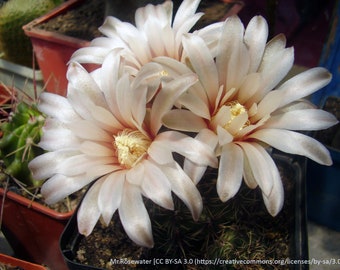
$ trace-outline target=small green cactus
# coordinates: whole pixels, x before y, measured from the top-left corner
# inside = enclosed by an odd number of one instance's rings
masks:
[[[10,0],[0,5],[0,54],[3,54],[2,58],[21,65],[32,67],[32,46],[29,38],[24,33],[22,26],[39,17],[58,5],[64,1],[62,0]]]
[[[7,177],[5,176],[10,176],[19,181],[28,189],[37,187],[41,185],[41,182],[34,180],[27,164],[36,156],[42,154],[43,150],[39,147],[37,145],[40,140],[45,119],[41,112],[37,109],[35,104],[28,104],[22,101],[17,104],[15,109],[10,113],[6,122],[1,123],[0,129],[2,132],[2,136],[0,140],[0,158],[3,162],[4,170],[0,174],[0,181]]]

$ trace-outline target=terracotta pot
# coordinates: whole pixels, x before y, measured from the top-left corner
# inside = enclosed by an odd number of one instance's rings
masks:
[[[72,54],[78,49],[89,45],[89,41],[84,40],[60,34],[55,32],[51,32],[38,28],[37,25],[47,21],[67,11],[67,10],[75,7],[83,2],[83,0],[69,0],[46,14],[34,20],[23,27],[25,34],[30,37],[37,60],[45,82],[47,91],[62,95],[66,95],[67,83],[66,74],[67,68],[67,64],[69,61]]]
[[[64,213],[60,213],[55,211],[36,202],[30,200],[10,191],[6,193],[1,187],[0,192],[0,206],[3,211],[2,226],[2,230],[6,238],[16,255],[20,258],[37,263],[46,265],[53,270],[67,270],[66,266],[59,248],[59,238],[67,222],[72,215],[74,211]]]
[[[20,269],[29,270],[46,270],[46,268],[40,265],[35,264],[25,261],[9,256],[2,254],[0,254],[0,264],[3,264],[7,266],[16,267],[20,267]],[[0,268],[3,269],[1,266]]]

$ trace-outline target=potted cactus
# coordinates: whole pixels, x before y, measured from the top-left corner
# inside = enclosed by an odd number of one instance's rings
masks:
[[[1,123],[0,153],[1,163],[0,182],[1,186],[0,191],[0,204],[2,220],[1,224],[1,228],[17,256],[21,258],[50,266],[53,269],[65,269],[64,261],[58,249],[58,239],[67,221],[73,213],[70,209],[64,212],[60,212],[49,207],[45,206],[37,201],[41,195],[39,195],[39,188],[42,182],[35,180],[29,170],[27,165],[30,160],[43,152],[38,145],[45,120],[44,116],[37,108],[35,102],[28,98],[18,101],[17,95],[12,94],[12,98],[7,104],[3,106],[3,117]],[[4,86],[8,94],[14,91]]]
[[[35,1],[15,0],[11,0],[7,1],[0,1],[0,80],[8,85],[12,85],[22,90],[29,89],[34,80],[41,90],[43,86],[41,71],[35,68],[33,59],[32,46],[30,40],[24,33],[22,29],[22,26],[37,17],[45,13],[64,0],[39,0]]]

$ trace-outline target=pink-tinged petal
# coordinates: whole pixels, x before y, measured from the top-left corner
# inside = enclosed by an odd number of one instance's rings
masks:
[[[199,37],[194,35],[185,36],[182,41],[184,50],[185,50],[189,58],[190,63],[193,67],[194,71],[198,76],[201,83],[203,87],[207,92],[208,99],[210,104],[214,104],[216,99],[219,88],[218,82],[217,71],[215,63],[213,58],[209,50],[206,46],[203,40]]]
[[[274,54],[274,57],[276,53],[285,49],[287,40],[286,39],[285,35],[281,34],[280,34],[278,35],[277,35],[269,41],[266,45],[263,56],[263,59],[259,68],[260,71],[265,68],[270,68],[267,66],[267,62],[269,63],[271,58],[272,58]]]
[[[226,130],[220,126],[218,126],[217,129],[217,133],[219,144],[220,145],[222,146],[229,143],[233,141],[234,137]]]
[[[284,96],[281,103],[281,107],[291,102],[307,96],[311,94],[325,86],[331,81],[332,75],[324,68],[320,67],[316,67],[308,70],[297,75],[292,78],[279,87],[278,90],[282,91],[284,92]]]
[[[121,202],[121,201],[125,179],[125,173],[120,171],[119,172],[113,173],[105,177],[100,189],[98,196],[98,207],[102,215],[104,223],[108,225],[114,213],[118,208]]]
[[[66,76],[69,82],[67,97],[74,109],[77,104],[77,109],[82,110],[78,108],[79,104],[85,101],[95,104],[99,106],[106,106],[106,103],[99,87],[94,80],[86,70],[79,63],[75,62],[71,62],[69,65]]]
[[[268,36],[268,25],[265,19],[261,16],[254,16],[250,21],[245,31],[244,37],[244,41],[248,48],[249,52],[250,60],[251,58],[250,64],[249,73],[256,72],[261,62]]]
[[[86,236],[90,235],[99,219],[101,213],[98,206],[98,199],[99,193],[101,189],[101,186],[105,179],[103,178],[96,181],[87,192],[84,197],[78,210],[77,215],[77,219],[78,229],[79,233]]]
[[[191,212],[192,216],[194,220],[198,220],[203,208],[203,204],[201,196],[198,190],[195,185],[178,164],[174,163],[172,166],[168,165],[169,166],[162,166],[162,171],[167,175],[168,179],[171,184],[171,188],[174,193],[181,199]]]
[[[147,90],[146,100],[147,102],[151,101],[159,88],[162,79],[165,73],[162,65],[152,62],[144,65],[137,74],[135,78],[132,82],[132,88],[134,89],[138,88],[143,87],[147,87],[148,92]],[[146,94],[144,93],[138,93],[139,89],[138,89],[137,94],[142,94],[143,98],[145,99],[144,95]],[[134,99],[138,102],[138,97]],[[143,92],[142,90],[139,92]]]
[[[193,85],[188,90],[189,94],[188,96],[187,92],[183,93],[180,99],[180,103],[197,114],[197,115],[201,115],[206,118],[210,115],[209,112],[209,104],[206,92],[200,84],[197,83]],[[189,67],[182,63],[176,60],[169,57],[157,57],[152,60],[162,65],[164,69],[164,73],[170,78],[175,78],[179,77],[184,74],[192,73],[192,71]],[[185,100],[185,103],[182,102]],[[198,101],[201,100],[201,102]]]
[[[209,119],[210,119],[210,116],[209,105],[206,100],[206,98],[205,97],[203,101],[195,91],[195,90],[201,88],[200,84],[194,84],[196,85],[191,88],[178,99],[178,103],[195,114],[196,115],[202,118]]]
[[[35,179],[41,180],[46,179],[52,176],[56,171],[61,161],[68,157],[70,157],[78,153],[74,151],[70,150],[59,150],[61,151],[48,152],[38,156],[29,163],[29,168],[31,171]]]
[[[84,120],[80,120],[76,122],[71,123],[73,124],[68,125],[68,128],[76,135],[80,138],[88,140],[100,141],[107,142],[109,143],[113,141],[113,137],[109,135],[110,134],[97,126],[92,122]]]
[[[246,156],[249,163],[250,170],[251,170],[255,180],[257,182],[261,189],[263,193],[267,196],[271,193],[273,185],[272,181],[271,183],[272,174],[270,170],[268,170],[268,165],[267,160],[263,153],[263,151],[259,151],[254,145],[255,145],[255,143],[251,143],[239,142],[238,143],[242,148],[245,156]]]
[[[338,121],[335,116],[325,111],[316,109],[305,109],[303,110],[298,110],[290,111],[280,114],[271,117],[266,123],[266,127],[271,128],[283,129],[296,130],[320,130],[328,128],[338,123]]]
[[[87,185],[93,181],[93,178],[88,178],[83,174],[72,177],[68,177],[64,175],[60,174],[56,174],[47,180],[43,185],[41,189],[41,193],[44,199],[47,204],[53,204],[65,198],[71,194],[83,188]]]
[[[259,89],[262,84],[262,78],[260,73],[251,73],[246,76],[239,89],[237,95],[238,93],[238,97],[237,99],[240,103],[241,104],[246,104],[246,103],[249,99],[255,95],[255,94]]]
[[[64,159],[60,161],[55,171],[55,172],[66,175],[70,176],[80,174],[87,173],[89,169],[90,168],[94,168],[94,166],[103,165],[111,165],[113,161],[113,157],[95,157],[82,154],[74,154],[74,155]],[[94,170],[90,170],[92,175],[96,173],[96,171]],[[113,167],[112,170],[114,169]],[[99,176],[101,175],[96,175]]]
[[[164,83],[162,88],[160,92],[156,96],[152,106],[151,115],[151,130],[152,134],[157,134],[162,124],[161,121],[166,112],[170,110],[175,102],[181,94],[187,90],[187,89],[197,81],[196,75],[192,74],[186,74],[168,83]]]
[[[181,4],[176,13],[173,23],[173,27],[175,31],[179,31],[178,30],[182,25],[186,23],[186,21],[194,15],[197,9],[200,2],[200,0],[183,0]]]
[[[248,120],[248,114],[245,112],[244,112],[235,117],[227,128],[229,133],[234,134],[238,134],[239,131],[244,127]]]
[[[132,241],[133,240],[138,245],[147,247],[152,248],[154,244],[153,239],[150,219],[142,198],[140,188],[136,186],[125,181],[121,203],[118,209],[120,218],[125,231]]]
[[[185,159],[184,162],[183,169],[187,175],[191,178],[194,183],[196,184],[200,181],[206,170],[207,166],[203,165],[199,165],[189,160],[190,159]],[[203,129],[196,135],[195,139],[203,142],[210,146],[213,151],[216,147],[218,143],[218,139],[215,133],[208,129]]]
[[[254,189],[258,186],[258,183],[257,183],[251,168],[250,163],[246,155],[244,155],[244,165],[243,174],[243,178],[246,184],[249,188]]]
[[[143,182],[145,173],[144,164],[144,162],[141,162],[137,164],[132,168],[130,169],[125,171],[126,173],[126,180],[131,184],[138,185],[136,186],[141,186]]]
[[[162,121],[165,126],[172,129],[191,132],[198,132],[203,129],[207,127],[207,125],[205,121],[200,117],[187,110],[173,109],[164,115]]]
[[[61,122],[55,120],[51,118],[47,118],[44,125],[43,130],[43,135],[38,145],[45,150],[50,151],[56,151],[60,149],[77,149],[81,141]]]
[[[244,77],[249,71],[250,60],[248,51],[244,42],[243,36],[244,32],[244,27],[240,20],[237,16],[233,16],[228,18],[225,22],[224,28],[219,42],[219,53],[216,59],[217,68],[219,73],[220,85],[225,85],[225,88],[227,91],[232,88],[238,88],[240,85]]]
[[[40,94],[39,99],[39,103],[38,107],[40,111],[51,117],[55,118],[64,123],[67,123],[78,120],[80,119],[79,115],[76,113],[68,101],[65,97],[59,95],[46,92],[44,92]],[[62,110],[62,114],[60,113]]]
[[[230,143],[222,147],[222,152],[219,164],[219,168],[217,182],[217,192],[222,202],[225,202],[236,195],[240,187],[242,182],[243,168],[243,152],[241,148],[236,144]]]
[[[171,1],[167,1],[162,4],[156,5],[149,4],[142,8],[138,8],[136,11],[135,16],[135,23],[137,28],[145,31],[144,26],[146,21],[149,20],[156,20],[152,23],[155,23],[155,21],[162,26],[164,26],[171,23],[172,17],[172,9],[173,9]]]
[[[120,165],[116,164],[99,164],[97,165],[93,165],[91,168],[91,170],[88,170],[85,175],[90,178],[95,179],[104,175],[106,175],[114,172],[119,171],[122,169]]]
[[[270,180],[273,184],[272,190],[270,194],[266,195],[262,192],[264,202],[266,207],[268,211],[272,216],[276,216],[281,210],[283,206],[284,200],[284,190],[282,184],[281,177],[279,173],[278,169],[275,163],[271,157],[266,151],[263,147],[257,144],[253,144],[266,160],[267,170],[271,172],[272,176]]]
[[[118,129],[122,130],[124,127],[109,110],[100,106],[94,106],[92,111],[91,111],[93,119],[104,129],[111,132],[115,131]]]
[[[162,142],[170,151],[178,153],[183,156],[196,163],[200,165],[208,165],[212,167],[217,167],[217,160],[215,156],[214,151],[205,143],[200,141],[181,133],[174,131],[167,131],[159,134],[155,139],[155,141]]]
[[[213,56],[216,57],[217,53],[218,42],[224,23],[225,22],[217,22],[204,27],[198,30],[194,31],[194,33],[201,37],[205,42],[210,50]]]
[[[273,116],[281,114],[286,112],[298,110],[317,109],[317,106],[310,101],[306,99],[299,99],[301,100],[294,101],[282,107],[281,107],[272,114]]]
[[[291,69],[293,65],[294,61],[294,50],[291,46],[291,48],[287,48],[281,51],[273,52],[273,55],[263,60],[260,70],[262,77],[262,85],[261,89],[255,97],[256,102],[260,100],[270,91],[274,88],[281,82]],[[265,62],[265,67],[264,65]]]
[[[110,157],[115,155],[115,153],[113,149],[113,147],[109,148],[102,144],[97,143],[90,141],[84,141],[80,146],[80,151],[81,151],[85,154],[89,155],[90,156],[110,156]]]
[[[75,61],[81,63],[88,63],[101,64],[103,61],[105,57],[109,52],[109,49],[101,46],[99,47],[100,46],[93,47],[95,46],[91,46],[89,47],[81,48],[76,51],[75,52],[71,57],[71,61]]]
[[[173,162],[173,158],[172,153],[166,145],[162,142],[155,141],[149,146],[148,151],[148,153],[151,158],[159,164],[167,164]]]
[[[332,165],[332,161],[328,149],[316,140],[308,136],[295,132],[287,130],[277,129],[262,129],[255,132],[248,137],[250,138],[254,138],[264,142],[283,152],[305,156],[313,160],[318,163],[325,165]]]
[[[171,186],[166,176],[158,166],[151,162],[147,160],[143,161],[145,173],[143,182],[141,186],[144,195],[150,199],[155,203],[167,209],[172,210],[174,209],[174,206],[171,193]]]
[[[230,106],[228,106],[224,105],[220,107],[218,111],[212,118],[210,122],[210,124],[213,129],[217,129],[218,126],[224,127],[231,119],[231,115]]]
[[[283,94],[283,92],[278,90],[273,90],[266,94],[263,99],[259,103],[257,108],[257,112],[254,116],[250,118],[251,123],[255,123],[259,120],[267,115],[269,115],[279,107],[282,100]]]

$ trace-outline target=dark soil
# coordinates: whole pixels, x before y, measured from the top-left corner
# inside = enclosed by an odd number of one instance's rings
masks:
[[[207,207],[203,210],[202,216],[197,223],[190,221],[191,215],[183,204],[176,199],[176,211],[169,211],[161,209],[146,201],[153,227],[153,232],[155,243],[155,247],[151,249],[142,248],[134,244],[126,235],[116,212],[110,225],[106,227],[98,223],[91,235],[87,237],[82,237],[75,251],[76,256],[75,260],[79,263],[107,269],[215,269],[211,266],[188,264],[184,265],[185,260],[189,262],[196,259],[211,259],[218,258],[222,259],[269,260],[291,258],[295,256],[292,247],[295,241],[293,232],[294,228],[295,188],[297,174],[294,168],[278,161],[277,163],[280,171],[285,190],[285,204],[283,209],[277,217],[271,217],[265,209],[259,189],[251,190],[244,185],[238,194],[231,200],[224,204],[218,201],[219,207],[219,214],[214,217],[207,218],[209,211],[215,210]],[[248,265],[244,265],[225,266],[221,269],[287,269],[287,265]],[[162,259],[176,259],[179,264],[164,265],[152,265],[153,258]],[[203,197],[215,191],[215,183],[210,183],[210,188],[199,184]],[[196,231],[183,227],[182,223],[191,222]],[[204,206],[216,203],[210,198],[204,197]],[[144,260],[144,265],[132,264],[128,260]],[[159,227],[154,225],[158,222],[163,225]],[[173,232],[171,238],[168,234],[169,230]],[[216,175],[214,171],[209,176]]]
[[[101,35],[99,31],[98,32],[98,27],[102,25],[104,21],[105,4],[103,0],[87,0],[82,2],[82,4],[60,15],[55,17],[44,23],[38,25],[39,29],[43,29],[48,31],[57,32],[61,34],[89,41]]]
[[[96,37],[102,36],[97,27],[102,25],[107,14],[108,15],[114,16],[121,20],[134,24],[134,20],[135,10],[140,7],[144,6],[148,3],[159,4],[165,1],[161,0],[111,0],[112,6],[105,11],[105,0],[85,0],[79,5],[58,16],[37,26],[42,29],[81,39],[90,41]],[[210,24],[221,20],[234,4],[225,3],[219,0],[202,0],[197,11],[200,12],[204,12],[205,14],[195,26],[193,30],[198,29]],[[174,15],[182,0],[174,0]]]

